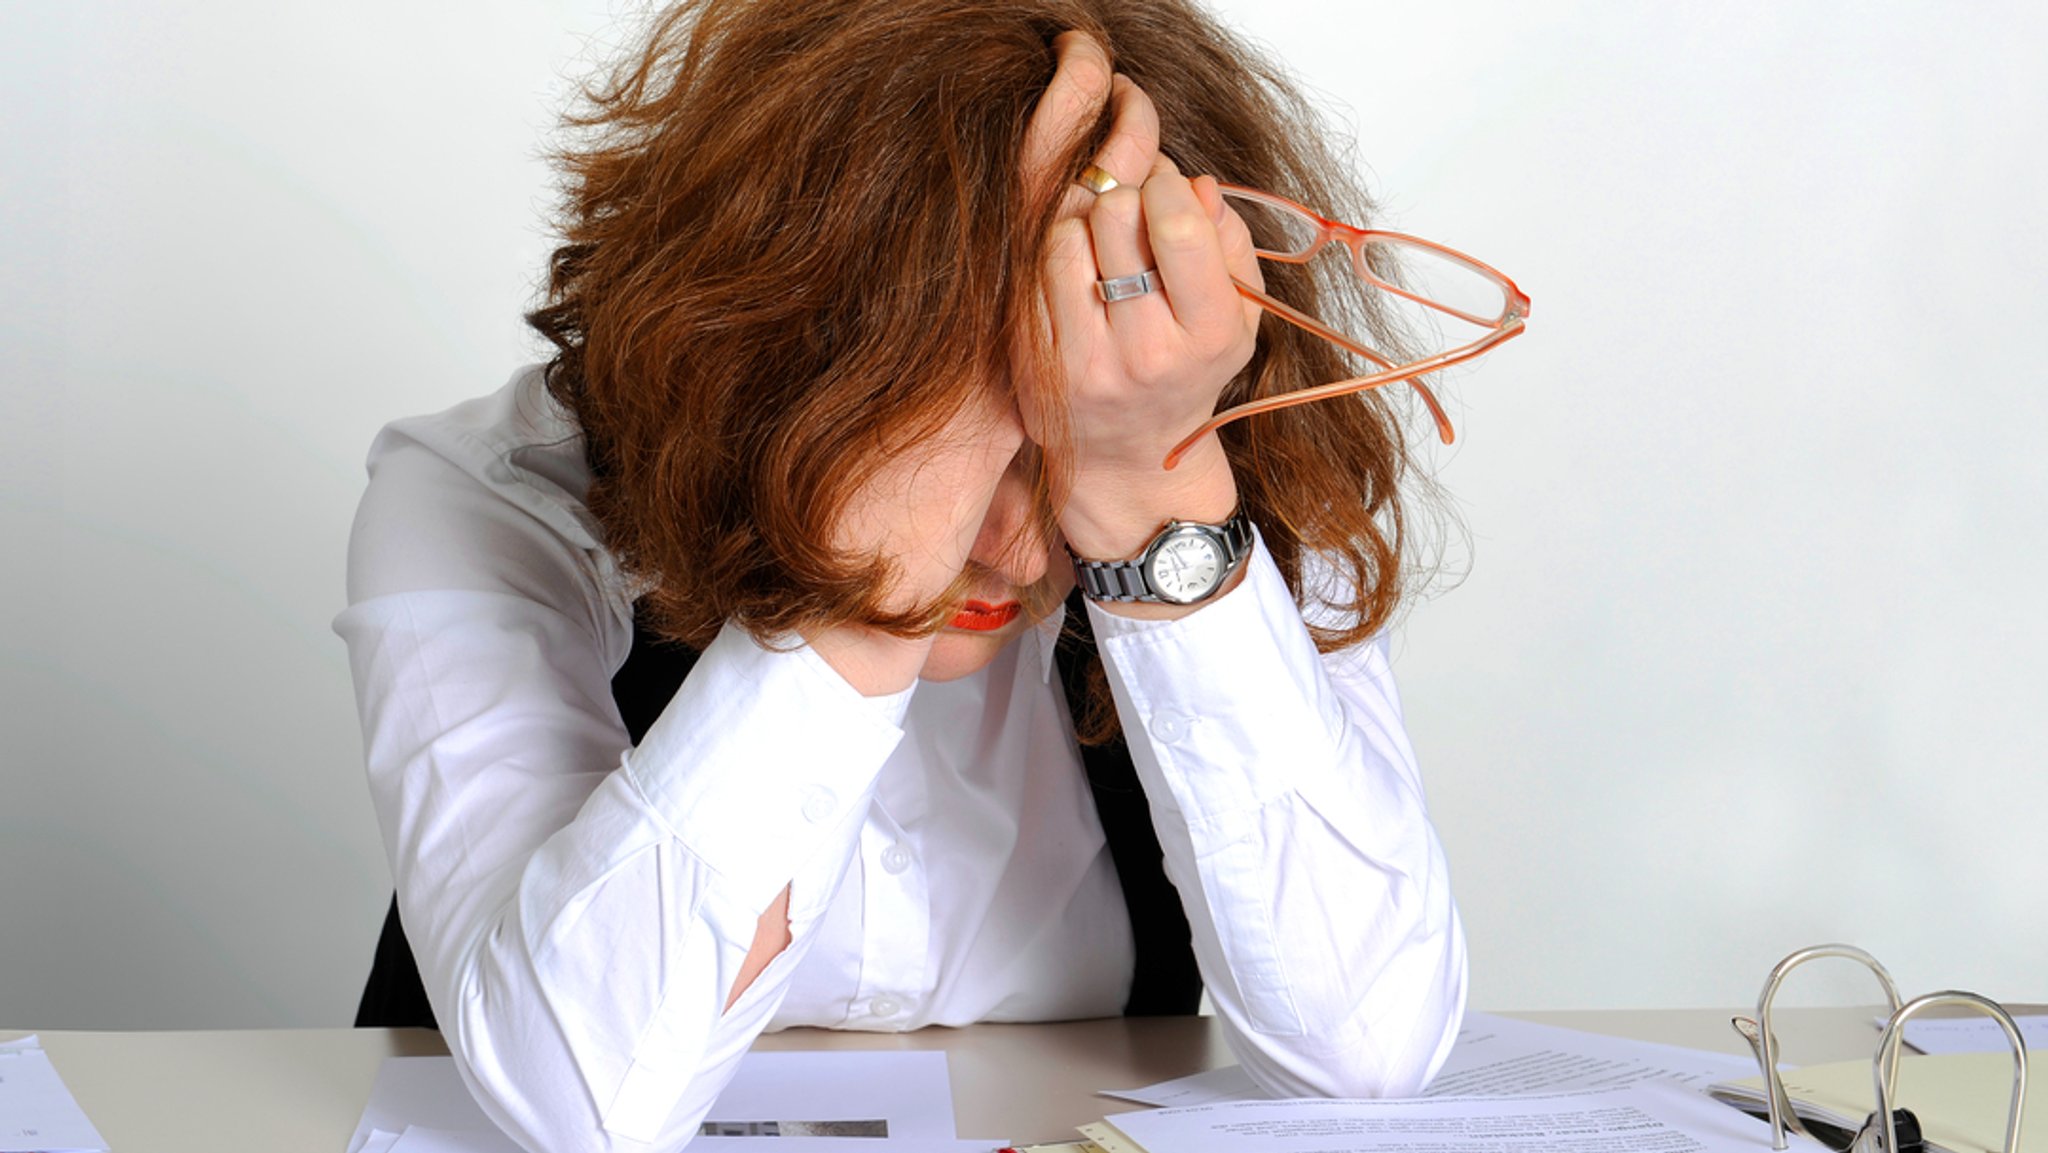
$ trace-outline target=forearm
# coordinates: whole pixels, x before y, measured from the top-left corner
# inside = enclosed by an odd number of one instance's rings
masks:
[[[1382,655],[1370,647],[1320,659],[1279,576],[1261,547],[1243,586],[1184,621],[1136,626],[1095,613],[1097,634],[1133,759],[1151,805],[1170,876],[1180,891],[1207,986],[1243,1064],[1270,1092],[1366,1097],[1416,1092],[1440,1063],[1461,1016],[1465,983],[1464,947],[1440,846],[1431,827]]]
[[[869,787],[901,732],[807,653],[766,651],[732,629],[715,643],[639,748],[618,759],[624,736],[593,697],[606,682],[590,645],[565,618],[509,600],[492,602],[517,625],[479,629],[467,594],[421,594],[355,608],[344,619],[362,700],[372,783],[405,919],[431,1000],[465,1075],[492,1118],[534,1149],[680,1147],[777,1004],[853,851]],[[787,888],[791,941],[750,984],[742,976],[763,913]]]
[[[473,952],[439,964],[423,962],[423,977],[436,994],[443,1031],[479,1102],[498,1124],[530,1149],[679,1149],[689,1140],[750,1045],[772,1018],[810,943],[818,910],[801,908],[790,921],[792,938],[751,981],[745,978],[746,939],[759,921],[753,909],[730,900],[686,853],[661,845],[562,903],[540,859],[518,891],[496,914],[479,919]],[[791,892],[834,889],[837,875],[793,884]]]

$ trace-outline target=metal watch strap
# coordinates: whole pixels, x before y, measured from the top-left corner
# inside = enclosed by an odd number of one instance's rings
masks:
[[[1144,565],[1161,539],[1181,528],[1191,527],[1209,530],[1221,540],[1224,552],[1223,579],[1227,578],[1249,554],[1254,537],[1251,519],[1241,509],[1221,524],[1176,520],[1168,522],[1134,559],[1107,561],[1085,559],[1069,551],[1078,584],[1084,596],[1091,600],[1116,602],[1185,603],[1157,595],[1145,574]]]

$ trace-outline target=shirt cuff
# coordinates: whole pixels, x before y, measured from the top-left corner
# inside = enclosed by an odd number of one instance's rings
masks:
[[[706,649],[676,695],[625,763],[626,774],[684,847],[734,886],[733,895],[754,910],[764,909],[849,815],[864,811],[875,777],[904,734],[898,724],[910,694],[864,698],[810,648],[767,649],[730,622]]]
[[[1088,610],[1128,740],[1137,754],[1142,744],[1160,771],[1169,795],[1152,799],[1183,815],[1199,849],[1234,840],[1245,831],[1249,815],[1294,788],[1296,767],[1327,763],[1331,745],[1344,740],[1344,713],[1289,589],[1261,540],[1248,559],[1243,582],[1186,617],[1161,621],[1116,616],[1091,603]]]

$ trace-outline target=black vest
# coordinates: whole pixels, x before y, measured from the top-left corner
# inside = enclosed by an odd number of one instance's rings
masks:
[[[1082,747],[1084,765],[1129,912],[1135,946],[1135,972],[1124,1014],[1132,1016],[1187,1015],[1197,1009],[1202,986],[1190,943],[1190,931],[1176,890],[1164,875],[1160,850],[1146,800],[1121,736],[1106,745]],[[633,743],[637,744],[682,684],[699,654],[691,648],[658,640],[637,616],[630,656],[612,680],[612,694]],[[355,1023],[359,1027],[437,1027],[402,927],[394,898],[386,918]],[[1072,712],[1080,714],[1081,671],[1095,648],[1086,612],[1077,592],[1067,605],[1068,626],[1057,645],[1056,659]]]

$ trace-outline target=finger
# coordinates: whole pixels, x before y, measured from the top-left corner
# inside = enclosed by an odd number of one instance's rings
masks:
[[[1048,320],[1055,342],[1080,347],[1101,339],[1106,330],[1102,304],[1095,292],[1095,284],[1100,275],[1092,251],[1089,229],[1081,218],[1068,218],[1055,222],[1048,234],[1042,283],[1047,303]]]
[[[1125,185],[1097,197],[1087,216],[1088,229],[1096,264],[1103,279],[1135,275],[1154,268],[1152,253],[1145,234],[1143,196],[1139,186]]]
[[[1180,174],[1177,164],[1163,152],[1155,152],[1151,164],[1151,168],[1147,175],[1148,179],[1155,176],[1166,175],[1176,176]]]
[[[1099,197],[1088,217],[1088,231],[1099,273],[1103,281],[1140,276],[1156,269],[1144,230],[1141,190],[1125,185]],[[1144,339],[1164,336],[1162,327],[1173,324],[1173,315],[1160,288],[1152,291],[1109,301],[1097,294],[1095,307],[1104,313],[1109,329],[1130,339]]]
[[[1137,187],[1149,176],[1158,159],[1159,125],[1157,111],[1149,97],[1127,76],[1117,74],[1112,78],[1109,105],[1112,126],[1092,163],[1118,181],[1121,187]],[[1078,215],[1089,210],[1095,194],[1076,185],[1062,207],[1069,215]]]
[[[1263,276],[1248,228],[1243,219],[1229,207],[1229,202],[1221,193],[1219,184],[1213,177],[1205,175],[1194,178],[1192,184],[1196,195],[1216,225],[1226,264],[1232,276],[1255,288],[1263,288]]]
[[[1244,310],[1231,279],[1216,219],[1191,182],[1175,174],[1162,174],[1147,181],[1141,193],[1145,226],[1168,303],[1181,327],[1199,336],[1233,337],[1245,325]]]
[[[1096,163],[1126,183],[1097,197],[1088,212],[1089,230],[1100,278],[1108,279],[1141,274],[1154,268],[1152,253],[1145,234],[1141,185],[1162,171],[1172,171],[1172,163],[1158,152],[1158,122],[1156,110],[1148,96],[1126,76],[1118,73],[1113,79],[1112,107],[1115,113],[1111,129]],[[1154,301],[1124,311],[1154,316],[1161,302]],[[1138,300],[1116,302],[1140,305]]]
[[[1095,40],[1084,33],[1071,31],[1056,36],[1053,45],[1057,61],[1055,72],[1027,125],[1021,158],[1024,174],[1036,185],[1070,180],[1071,174],[1057,170],[1074,145],[1098,119],[1113,93],[1112,70],[1107,54]]]
[[[1119,73],[1113,76],[1110,95],[1111,127],[1103,145],[1098,151],[1094,162],[1121,182],[1134,186],[1141,184],[1151,173],[1159,154],[1159,122],[1156,108],[1149,96],[1127,76]]]

